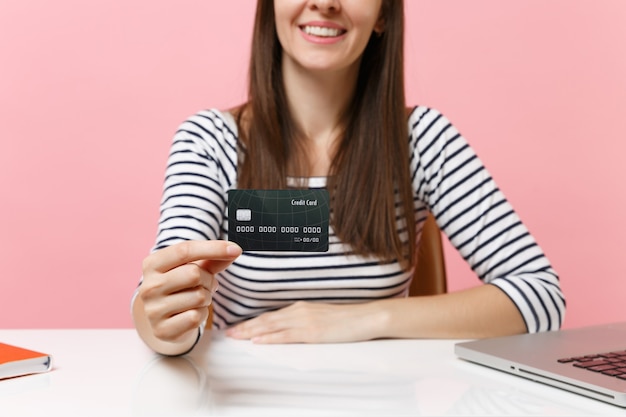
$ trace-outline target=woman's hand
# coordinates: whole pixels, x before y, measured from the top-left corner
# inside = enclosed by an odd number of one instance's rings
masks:
[[[256,343],[330,343],[349,342],[367,340],[378,337],[385,322],[384,314],[378,314],[373,303],[341,305],[333,304],[323,304],[300,301],[277,311],[269,312],[234,326],[227,330],[226,334],[237,339],[250,339]]]
[[[143,281],[139,288],[133,307],[133,314],[138,330],[144,341],[156,351],[167,354],[176,354],[186,351],[197,338],[198,327],[207,320],[209,313],[208,307],[212,301],[212,294],[219,288],[215,275],[233,262],[243,252],[239,246],[229,241],[212,241],[186,241],[157,251],[146,257],[143,263]]]

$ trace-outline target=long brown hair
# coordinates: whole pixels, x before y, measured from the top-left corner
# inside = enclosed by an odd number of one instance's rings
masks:
[[[345,116],[345,128],[332,162],[327,185],[330,194],[333,213],[332,222],[336,234],[343,241],[351,245],[356,254],[380,256],[384,260],[396,259],[404,264],[413,265],[415,258],[416,239],[414,205],[409,165],[409,153],[403,69],[404,8],[402,0],[383,0],[382,13],[385,29],[381,35],[373,34],[362,56],[355,94]],[[275,30],[274,6],[272,0],[259,0],[257,4],[249,74],[249,100],[238,112],[238,121],[244,156],[240,158],[238,170],[238,187],[243,188],[280,189],[287,187],[287,175],[296,172],[306,177],[306,164],[300,164],[304,157],[297,141],[299,131],[289,112],[282,76],[282,49]],[[406,242],[398,235],[397,218],[406,226]],[[396,195],[399,195],[399,205],[396,209]]]

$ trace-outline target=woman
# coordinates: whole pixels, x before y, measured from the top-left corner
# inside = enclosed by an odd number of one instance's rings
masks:
[[[170,355],[188,353],[200,338],[212,306],[212,325],[234,338],[251,339],[258,343],[343,342],[382,338],[471,338],[560,329],[566,305],[555,271],[464,138],[438,111],[420,106],[406,110],[403,79],[403,5],[401,0],[258,0],[250,67],[249,102],[231,111],[209,110],[200,112],[183,123],[174,138],[166,174],[157,242],[151,254],[144,260],[142,281],[133,299],[133,317],[140,336],[157,352]],[[229,189],[280,189],[289,188],[327,188],[331,196],[330,250],[326,253],[246,252],[227,240],[226,193]],[[423,222],[430,210],[440,227],[486,285],[443,295],[419,297],[406,297]]]

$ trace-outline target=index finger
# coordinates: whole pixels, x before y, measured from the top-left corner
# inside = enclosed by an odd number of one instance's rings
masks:
[[[151,269],[162,273],[191,262],[203,260],[208,260],[231,261],[238,257],[242,252],[241,247],[234,242],[222,240],[207,240],[205,241],[185,241],[162,249],[148,256],[144,262],[144,268]]]

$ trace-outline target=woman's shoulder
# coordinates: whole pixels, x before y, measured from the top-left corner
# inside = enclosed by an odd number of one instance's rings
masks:
[[[418,105],[420,104],[406,107],[406,113],[411,127],[413,127],[417,124],[424,121],[433,120],[439,119],[444,117],[442,113],[437,109],[433,107],[424,105]]]
[[[408,118],[408,126],[409,142],[412,149],[417,152],[434,152],[435,154],[451,144],[455,147],[461,147],[465,146],[465,139],[458,130],[445,115],[437,109],[432,107],[422,105],[418,105],[411,108]]]
[[[206,108],[196,112],[187,117],[181,124],[181,128],[193,126],[206,130],[211,131],[227,129],[233,133],[236,133],[237,129],[237,124],[233,112],[229,110],[224,110],[216,108]]]
[[[173,141],[176,146],[183,146],[201,153],[210,154],[217,152],[235,158],[231,154],[235,152],[238,145],[239,139],[236,120],[232,113],[226,110],[222,110],[217,108],[208,108],[198,111],[190,115],[179,124],[174,136]]]
[[[429,134],[435,134],[450,127],[451,125],[450,121],[437,109],[433,107],[422,105],[414,105],[416,106],[406,108],[408,116],[407,117],[408,129],[410,136],[416,139]]]

